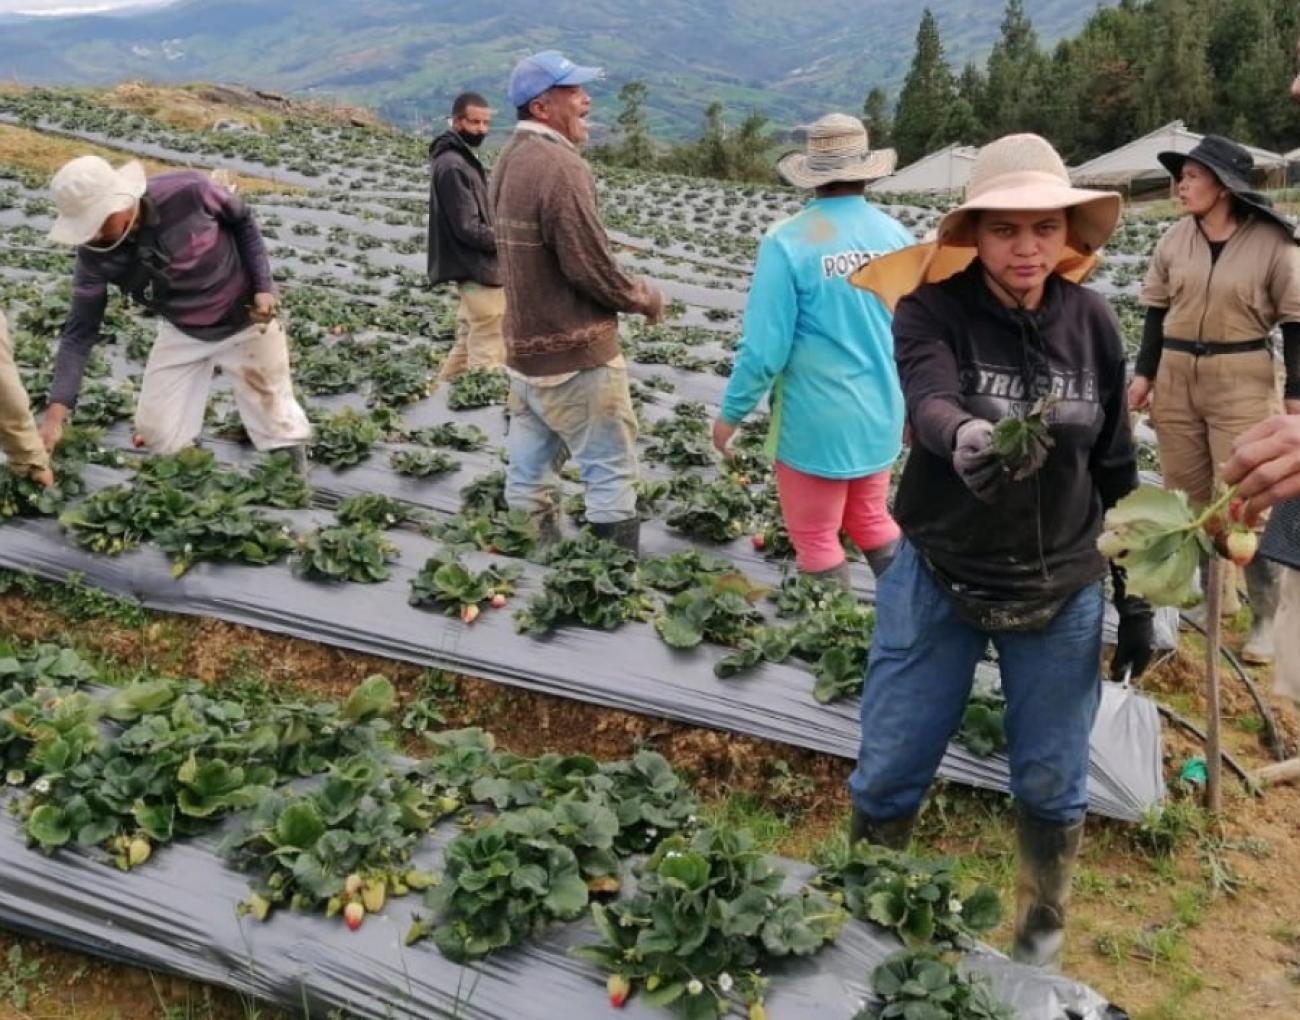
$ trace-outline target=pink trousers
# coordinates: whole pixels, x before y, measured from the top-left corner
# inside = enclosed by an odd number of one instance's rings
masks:
[[[810,573],[836,568],[845,558],[839,535],[842,529],[862,552],[874,550],[897,540],[902,533],[886,506],[891,473],[888,469],[869,476],[849,479],[829,479],[803,473],[778,461],[775,471],[781,509],[801,570]]]

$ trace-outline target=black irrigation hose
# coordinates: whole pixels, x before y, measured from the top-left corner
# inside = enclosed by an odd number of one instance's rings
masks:
[[[1266,746],[1277,762],[1286,761],[1289,756],[1282,736],[1273,713],[1264,701],[1255,682],[1249,677],[1242,663],[1231,650],[1220,645],[1221,654],[1248,691],[1265,726]],[[1206,629],[1184,614],[1180,613],[1180,621],[1187,624],[1203,636],[1207,636]]]
[[[1248,773],[1227,750],[1220,748],[1220,755],[1225,764],[1240,777],[1247,791],[1253,796],[1259,796],[1262,792],[1257,783],[1252,779]],[[1158,711],[1172,722],[1197,737],[1203,744],[1207,742],[1207,736],[1205,732],[1190,721],[1181,716],[1165,705],[1157,702]]]

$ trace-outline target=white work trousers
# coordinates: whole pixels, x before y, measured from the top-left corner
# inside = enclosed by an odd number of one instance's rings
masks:
[[[195,339],[165,320],[159,323],[157,338],[146,365],[135,418],[135,430],[151,453],[170,454],[187,447],[201,432],[214,370],[219,367],[232,385],[238,413],[255,447],[260,451],[304,444],[312,433],[307,416],[294,396],[285,331],[277,320],[263,327],[256,324],[225,340],[212,342]]]

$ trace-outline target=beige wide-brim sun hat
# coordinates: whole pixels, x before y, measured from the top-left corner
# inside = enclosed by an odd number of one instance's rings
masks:
[[[800,129],[805,135],[805,151],[787,154],[778,161],[777,170],[781,177],[794,187],[807,190],[838,182],[865,182],[881,178],[893,172],[897,162],[897,154],[893,149],[870,150],[868,134],[860,119],[842,114],[830,114]]]
[[[109,216],[133,207],[146,191],[146,173],[139,161],[131,161],[115,169],[102,157],[90,155],[73,159],[58,170],[50,183],[51,198],[59,215],[48,236],[51,241],[76,246],[86,244],[95,237]]]
[[[1117,193],[1072,187],[1062,158],[1046,140],[1034,134],[1017,134],[998,139],[981,150],[973,166],[964,202],[941,218],[933,240],[872,260],[848,278],[854,285],[875,293],[892,310],[901,298],[925,283],[939,282],[965,269],[976,257],[975,214],[985,211],[1069,211],[1067,244],[1054,272],[1075,282],[1083,282],[1099,262],[1098,253],[1118,226],[1123,202]]]

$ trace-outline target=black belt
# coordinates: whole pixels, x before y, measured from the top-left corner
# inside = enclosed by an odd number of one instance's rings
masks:
[[[1191,354],[1197,357],[1206,357],[1224,354],[1244,353],[1270,349],[1270,340],[1268,338],[1238,342],[1191,341],[1166,338],[1162,342],[1163,349]]]

